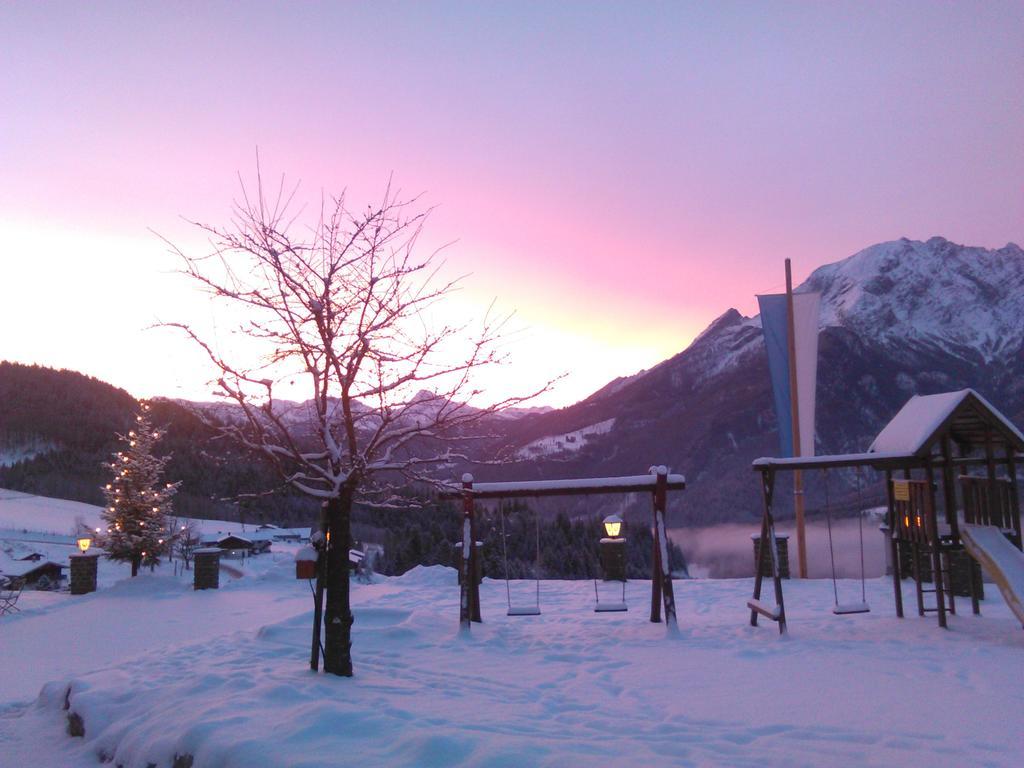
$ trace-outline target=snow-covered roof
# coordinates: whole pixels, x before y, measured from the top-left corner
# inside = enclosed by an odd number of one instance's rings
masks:
[[[0,576],[5,577],[22,577],[35,571],[44,568],[49,565],[60,567],[65,566],[50,560],[26,560],[14,559],[4,552],[0,551]]]
[[[877,436],[868,451],[872,453],[892,453],[913,456],[927,455],[931,450],[942,429],[950,425],[950,421],[961,415],[959,428],[955,421],[952,427],[955,439],[976,445],[979,425],[983,432],[985,423],[991,423],[1003,435],[995,434],[994,438],[1000,442],[1009,441],[1018,449],[1024,449],[1024,435],[1001,413],[983,397],[971,388],[958,391],[912,397]],[[986,419],[984,410],[990,418]]]
[[[217,544],[222,544],[228,541],[232,540],[240,542],[251,545],[253,542],[250,538],[244,537],[237,534],[228,534],[217,539]]]
[[[763,457],[752,462],[754,470],[763,470],[771,467],[783,469],[808,469],[857,466],[883,467],[920,465],[934,453],[936,441],[947,432],[956,442],[976,448],[984,445],[986,430],[990,429],[994,446],[1010,446],[1019,451],[1024,451],[1024,435],[997,409],[972,388],[959,391],[912,397],[883,429],[875,439],[866,453],[784,458]]]
[[[761,457],[754,460],[751,467],[756,470],[762,470],[771,467],[785,469],[820,469],[862,466],[880,466],[897,462],[902,462],[909,458],[917,458],[905,453],[866,452],[862,453],[827,455],[807,457],[788,457],[784,458],[770,457]]]

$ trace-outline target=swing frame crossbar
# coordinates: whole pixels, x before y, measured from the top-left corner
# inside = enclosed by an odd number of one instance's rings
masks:
[[[463,542],[476,541],[475,500],[483,499],[537,498],[551,496],[599,495],[649,492],[652,496],[653,563],[652,576],[651,622],[660,623],[663,606],[667,625],[673,628],[677,625],[676,611],[668,552],[665,518],[668,491],[686,489],[685,477],[680,474],[670,474],[665,466],[652,466],[648,475],[602,478],[475,483],[472,474],[463,475],[461,486],[448,485],[438,495],[441,500],[461,500],[463,509]],[[476,573],[477,548],[464,543],[461,570],[460,626],[467,632],[473,622],[481,622],[479,586],[471,575]],[[538,567],[537,602],[534,608],[514,609],[508,592],[509,616],[540,615]],[[537,527],[537,555],[539,561],[539,517]]]

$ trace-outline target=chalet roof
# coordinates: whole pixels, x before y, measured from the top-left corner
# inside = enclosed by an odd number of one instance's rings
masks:
[[[49,560],[25,560],[12,558],[4,552],[0,552],[0,575],[7,577],[13,577],[20,578],[29,575],[35,571],[46,568],[48,566],[55,566],[59,568],[66,567],[59,563]]]
[[[892,453],[921,457],[930,454],[937,440],[948,432],[953,441],[973,447],[984,446],[987,427],[991,430],[993,442],[1000,447],[1009,445],[1019,451],[1024,450],[1024,435],[1000,412],[972,388],[959,391],[912,397],[877,436],[868,451],[872,453]]]
[[[230,542],[238,542],[243,544],[250,545],[254,542],[250,539],[236,534],[228,534],[217,539],[217,543],[221,545]]]

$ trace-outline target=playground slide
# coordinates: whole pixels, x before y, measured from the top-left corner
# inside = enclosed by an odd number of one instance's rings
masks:
[[[1024,554],[1013,545],[997,527],[965,524],[961,522],[960,527],[961,539],[967,551],[989,575],[999,588],[1006,602],[1018,619],[1024,626]]]

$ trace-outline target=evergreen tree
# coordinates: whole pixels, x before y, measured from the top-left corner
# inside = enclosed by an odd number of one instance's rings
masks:
[[[150,419],[150,405],[143,401],[135,419],[135,427],[126,435],[117,435],[124,447],[113,455],[113,461],[104,465],[113,475],[112,481],[104,487],[106,505],[103,517],[108,526],[103,545],[109,559],[122,562],[131,562],[132,576],[136,576],[141,565],[157,565],[169,544],[166,535],[165,517],[172,512],[172,499],[181,483],[160,483],[168,456],[158,457],[153,454],[153,447],[163,434],[162,430],[153,426]]]

